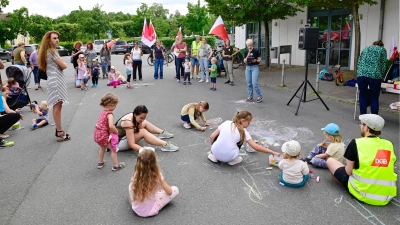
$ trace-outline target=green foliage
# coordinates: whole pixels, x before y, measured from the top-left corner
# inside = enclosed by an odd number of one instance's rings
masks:
[[[74,41],[78,40],[78,36],[79,28],[78,24],[62,23],[54,25],[54,30],[55,30],[60,33],[60,41]]]
[[[2,12],[2,8],[7,7],[5,6],[9,5],[9,0],[0,0],[0,14]]]
[[[205,6],[200,6],[200,0],[198,0],[196,5],[189,2],[187,6],[188,10],[188,12],[184,21],[185,29],[185,33],[201,33],[206,25],[208,24],[209,19],[207,16],[208,12]]]
[[[21,9],[17,9],[12,12],[13,13],[8,13],[6,18],[1,20],[0,21],[0,45],[4,44],[6,40],[11,40],[15,39],[18,35],[19,34],[26,35],[27,33],[27,26],[29,19],[28,9],[24,7],[19,8]]]
[[[59,42],[59,45],[62,46],[67,49],[71,52],[73,50],[73,46],[74,42]]]
[[[36,15],[31,15],[29,19],[30,19],[28,24],[27,25],[27,30],[30,36],[34,40],[30,40],[34,43],[37,43],[41,41],[42,37],[44,36],[46,32],[55,29],[53,28],[52,19],[49,17],[43,17],[45,16],[34,14]]]

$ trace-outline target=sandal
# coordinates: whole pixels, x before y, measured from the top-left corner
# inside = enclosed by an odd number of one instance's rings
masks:
[[[59,142],[66,141],[71,139],[70,135],[64,132],[63,130],[59,131],[56,128],[56,140]]]
[[[119,163],[118,167],[113,166],[112,169],[112,171],[117,171],[124,168],[125,167],[125,163],[124,162],[120,162],[122,163]]]
[[[5,139],[9,138],[9,135],[5,134],[0,134],[0,139]]]

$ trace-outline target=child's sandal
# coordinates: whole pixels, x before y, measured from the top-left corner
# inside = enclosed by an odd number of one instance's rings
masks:
[[[56,140],[59,142],[66,141],[71,139],[70,135],[64,132],[63,130],[59,131],[56,128]]]

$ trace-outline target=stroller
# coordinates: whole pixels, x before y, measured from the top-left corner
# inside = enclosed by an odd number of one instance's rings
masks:
[[[19,108],[22,108],[27,105],[31,103],[29,95],[27,89],[27,85],[28,87],[30,83],[30,79],[32,72],[32,71],[29,73],[28,67],[16,65],[12,65],[6,69],[6,74],[7,78],[14,78],[19,84],[19,85],[22,89],[19,93],[13,94],[9,94],[9,98],[6,99],[8,105],[10,109],[15,110]]]

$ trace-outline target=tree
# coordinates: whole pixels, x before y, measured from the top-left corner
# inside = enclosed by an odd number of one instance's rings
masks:
[[[69,41],[74,41],[78,40],[78,36],[79,28],[77,24],[64,23],[61,23],[54,25],[54,30],[55,30],[60,33],[60,41],[68,42]]]
[[[366,4],[371,5],[377,4],[377,1],[373,0],[349,0],[341,1],[337,0],[333,1],[317,0],[294,0],[300,5],[312,7],[317,9],[328,8],[347,8],[352,9],[353,18],[354,18],[353,22],[354,24],[353,28],[355,41],[354,52],[354,69],[357,75],[357,64],[360,54],[361,34],[360,27],[359,14],[358,10],[360,5]]]
[[[19,8],[21,9],[17,9],[12,12],[13,13],[8,13],[6,17],[5,18],[0,20],[0,44],[4,44],[6,40],[11,40],[15,39],[19,34],[27,35],[27,25],[29,22],[29,16],[28,9],[24,7]]]
[[[49,17],[43,17],[45,16],[34,14],[36,15],[31,15],[29,18],[29,23],[27,26],[27,30],[29,34],[34,40],[36,42],[40,42],[42,38],[47,31],[55,29],[53,27],[52,19]]]
[[[207,25],[209,19],[207,15],[207,10],[205,6],[200,7],[200,0],[198,0],[196,5],[189,2],[187,6],[188,12],[185,19],[184,23],[185,27],[185,32],[188,33],[192,33],[190,32],[197,33],[197,34],[202,32],[204,28],[205,25]]]
[[[166,20],[169,13],[169,11],[168,9],[164,9],[162,4],[160,3],[153,3],[153,5],[148,8],[147,13],[147,17],[148,15],[151,19],[156,18],[160,18],[164,20]]]
[[[0,14],[2,12],[2,8],[5,8],[8,4],[9,6],[9,0],[0,0]]]

